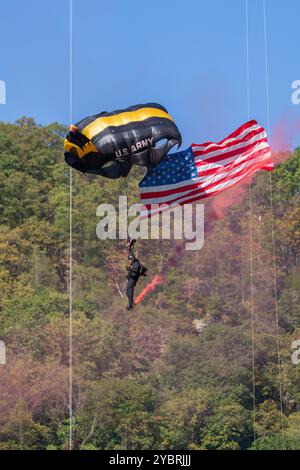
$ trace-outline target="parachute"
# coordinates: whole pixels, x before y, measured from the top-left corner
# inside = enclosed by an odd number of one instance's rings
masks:
[[[64,142],[65,160],[70,166],[84,173],[98,174],[113,179],[127,176],[131,169],[133,164],[154,168],[175,144],[180,147],[182,140],[181,135],[176,125],[164,107],[155,103],[149,103],[132,106],[125,109],[111,112],[104,112],[84,118],[76,124],[71,126]]]

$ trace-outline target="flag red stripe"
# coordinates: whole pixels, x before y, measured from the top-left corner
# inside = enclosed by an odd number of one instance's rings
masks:
[[[214,162],[196,162],[196,166],[198,170],[199,176],[208,176],[215,173],[220,171],[220,170],[225,172],[233,166],[238,166],[244,163],[246,159],[257,151],[257,149],[251,147],[253,146],[249,146],[246,148],[245,146],[245,152],[241,153],[240,151],[236,154],[232,155],[228,155],[218,163]],[[210,163],[214,163],[216,164],[211,166],[213,167],[211,168],[204,169],[212,164]],[[266,139],[259,142],[260,144],[266,142]],[[265,149],[269,150],[269,147],[264,147],[261,151]],[[225,163],[227,159],[232,159],[229,162]],[[239,158],[232,158],[237,156]]]
[[[211,147],[204,150],[197,150],[197,144],[192,144],[193,151],[196,157],[201,156],[207,156],[203,160],[209,159],[209,161],[216,157],[222,158],[223,153],[230,151],[230,149],[235,147],[237,148],[233,150],[241,149],[240,150],[244,148],[244,146],[240,144],[246,144],[248,141],[250,145],[254,145],[260,140],[253,140],[251,143],[251,139],[254,139],[255,136],[259,136],[261,133],[265,136],[261,138],[266,140],[266,134],[263,128],[259,128],[249,133],[241,139],[237,139],[228,143],[228,144],[224,146],[220,146],[219,144],[214,144],[216,145]],[[218,152],[218,155],[210,157],[209,155],[214,152]]]
[[[252,120],[248,122],[241,126],[224,139],[217,143],[217,145],[221,145],[226,141],[233,138],[237,137],[239,135],[248,128],[258,124],[256,120]],[[200,147],[198,146],[204,147],[210,145],[216,145],[216,143],[214,142],[205,142],[207,143],[197,144],[192,143],[192,147],[195,146]]]
[[[226,152],[226,154],[222,153],[222,155],[212,157],[208,160],[204,159],[205,160],[198,160],[195,162],[197,167],[203,166],[203,164],[216,163],[221,164],[223,160],[225,160],[228,158],[235,156],[240,155],[246,152],[250,149],[257,146],[259,144],[264,142],[268,142],[266,138],[264,138],[260,140],[245,146],[241,149],[240,148],[230,151]]]

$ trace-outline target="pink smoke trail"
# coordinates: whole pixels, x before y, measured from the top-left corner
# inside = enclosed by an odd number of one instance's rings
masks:
[[[159,274],[156,274],[149,284],[144,288],[135,300],[135,304],[137,304],[141,302],[145,296],[154,291],[156,287],[164,282],[164,275],[161,273],[157,273]]]

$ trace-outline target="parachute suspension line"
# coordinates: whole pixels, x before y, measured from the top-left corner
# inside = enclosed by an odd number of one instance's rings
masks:
[[[275,318],[276,329],[277,351],[278,374],[279,384],[280,411],[281,417],[281,430],[282,448],[285,448],[284,434],[283,405],[283,399],[282,372],[281,374],[282,364],[280,343],[279,330],[278,305],[277,276],[275,242],[274,220],[273,187],[272,173],[270,171],[269,185],[270,183],[270,197],[271,219],[272,254],[273,262],[273,274],[274,296]],[[266,10],[266,2],[263,0],[263,14],[264,36],[264,51],[265,73],[265,82],[266,104],[267,117],[268,135],[270,134],[270,115],[269,92],[268,54],[267,45],[267,33]]]
[[[249,56],[249,9],[248,0],[245,0],[245,6],[246,26],[246,76],[247,96],[247,109],[248,121],[250,118],[250,77]]]
[[[294,326],[294,321],[295,303],[294,292],[295,288],[294,277],[294,264],[292,260],[291,275],[291,300],[292,298],[291,312],[290,321],[292,326]]]
[[[128,181],[126,176],[122,178],[124,178],[124,188],[125,194],[128,200]]]
[[[252,356],[252,388],[253,410],[253,439],[255,442],[256,436],[256,396],[255,373],[255,326],[254,303],[253,280],[253,227],[252,223],[253,219],[253,212],[252,189],[252,185],[250,182],[249,189],[249,237],[250,259],[250,293],[251,315]],[[246,75],[247,93],[247,104],[248,120],[250,120],[250,83],[249,50],[249,9],[248,0],[245,0],[246,31]]]
[[[73,267],[73,263],[72,254],[73,250],[72,227],[73,222],[72,218],[73,204],[73,179],[72,168],[70,168],[69,173],[69,396],[68,400],[69,414],[69,450],[73,450],[73,297],[72,273]],[[72,125],[73,103],[73,0],[69,0],[69,124]]]
[[[127,176],[121,176],[121,183],[122,191],[126,197],[126,201],[127,207],[128,209],[128,185]],[[129,236],[128,229],[127,230],[127,240],[129,240]],[[122,290],[124,290],[126,283],[126,281],[124,285],[124,286]]]
[[[122,178],[121,176],[122,182],[124,194],[126,196],[127,204],[128,206],[128,183],[127,178],[126,176],[122,176]]]

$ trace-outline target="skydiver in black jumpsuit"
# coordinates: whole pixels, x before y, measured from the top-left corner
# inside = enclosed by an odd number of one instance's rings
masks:
[[[127,275],[127,291],[126,291],[128,299],[128,304],[126,308],[127,310],[131,310],[135,306],[133,298],[134,296],[134,288],[140,276],[146,276],[147,268],[145,268],[135,256],[134,253],[134,245],[137,240],[131,240],[126,244],[129,248],[129,253],[128,258],[131,262],[130,266],[126,268],[128,272]]]
[[[128,304],[126,308],[127,310],[131,310],[135,306],[133,298],[134,296],[134,288],[137,282],[140,275],[141,265],[139,261],[133,254],[129,254],[128,258],[131,262],[130,266],[126,268],[128,272],[127,275],[127,291],[126,291],[128,299]]]

